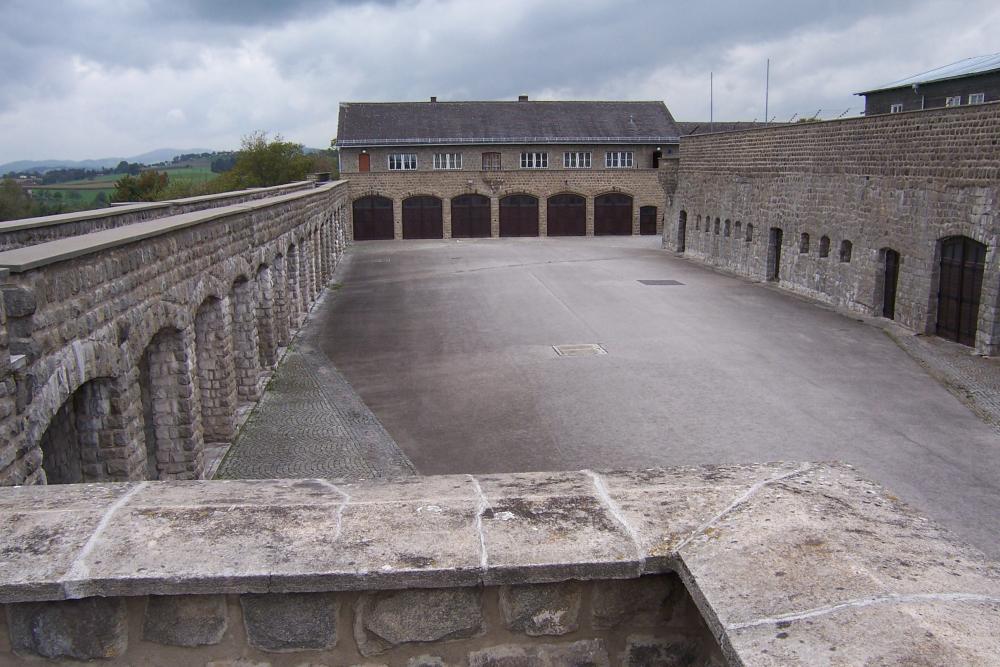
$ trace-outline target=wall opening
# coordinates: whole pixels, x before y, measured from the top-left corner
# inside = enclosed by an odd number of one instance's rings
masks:
[[[767,262],[767,272],[766,276],[768,281],[778,281],[780,278],[781,253],[783,240],[783,232],[781,228],[773,227],[769,231]]]
[[[195,333],[197,364],[197,377],[204,437],[205,442],[230,442],[235,434],[236,393],[230,333],[228,329],[223,302],[216,297],[209,297],[200,305],[195,318]]]
[[[895,306],[900,260],[900,253],[890,248],[883,248],[880,252],[882,263],[882,316],[891,319],[895,319]]]
[[[119,409],[118,396],[111,378],[98,378],[85,383],[67,398],[51,420],[39,443],[42,453],[42,467],[48,484],[66,484],[102,481],[114,481],[107,471],[103,462],[103,452],[114,445],[113,426],[120,426],[121,419]]]
[[[940,240],[940,262],[936,335],[965,345],[974,346],[978,327],[978,318],[987,246],[963,235]]]
[[[682,253],[686,251],[686,231],[687,215],[686,211],[681,211],[679,217],[677,233],[677,252]]]

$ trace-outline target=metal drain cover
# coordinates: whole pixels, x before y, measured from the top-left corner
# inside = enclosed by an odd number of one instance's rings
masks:
[[[658,286],[668,286],[683,285],[685,284],[675,280],[638,280],[638,282],[645,285]]]
[[[603,355],[607,354],[607,350],[599,344],[568,344],[564,345],[556,345],[552,346],[556,353],[560,356],[574,357],[581,356],[588,356]]]

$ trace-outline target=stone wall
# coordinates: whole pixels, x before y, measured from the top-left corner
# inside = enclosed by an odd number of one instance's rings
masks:
[[[687,137],[682,138],[679,176],[664,230],[664,246],[704,262],[755,279],[768,280],[776,258],[772,228],[781,232],[780,259],[776,278],[781,286],[861,313],[878,316],[882,313],[886,249],[896,250],[901,256],[894,319],[915,331],[933,333],[937,323],[937,298],[941,240],[964,235],[988,246],[975,348],[983,353],[1000,353],[1000,257],[995,250],[1000,239],[1000,143],[1000,104],[991,104]]]
[[[166,201],[117,205],[108,208],[0,222],[0,252],[50,241],[118,227],[141,221],[257,200],[312,188],[314,181],[302,181],[274,187],[258,188]]]
[[[225,441],[233,437],[240,408],[256,400],[277,358],[277,344],[286,344],[331,276],[346,244],[347,185],[337,182],[270,198],[151,220],[0,253],[0,264],[9,270],[2,287],[11,355],[23,355],[23,368],[11,374],[16,409],[0,411],[0,428],[10,435],[0,443],[0,484],[44,484],[48,472],[62,482],[198,478],[205,474],[204,441]],[[48,460],[61,463],[47,472],[43,456],[48,447]]]

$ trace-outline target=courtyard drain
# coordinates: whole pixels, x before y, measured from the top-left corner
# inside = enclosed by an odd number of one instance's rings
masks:
[[[638,282],[644,285],[657,286],[672,286],[683,285],[685,284],[675,280],[638,280]]]
[[[583,356],[590,356],[603,355],[607,354],[607,350],[599,344],[568,344],[564,345],[556,345],[552,346],[556,353],[560,356],[574,357]]]

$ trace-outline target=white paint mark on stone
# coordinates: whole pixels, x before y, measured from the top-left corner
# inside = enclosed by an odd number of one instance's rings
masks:
[[[698,527],[675,547],[674,551],[678,552],[691,541],[703,533],[736,508],[746,502],[767,485],[801,474],[815,468],[815,464],[802,464],[799,468],[758,482],[751,486],[749,490],[732,502],[728,506]]]
[[[508,521],[514,519],[515,515],[511,512],[507,511],[503,511],[494,514],[494,518],[503,521]]]
[[[331,489],[340,495],[344,499],[338,507],[335,514],[336,522],[334,532],[332,539],[337,541],[341,532],[343,517],[344,512],[351,499],[349,494],[327,480],[319,479],[319,483]]]
[[[444,511],[440,506],[434,505],[423,505],[418,507],[416,511],[419,514],[423,512],[440,513]]]
[[[866,597],[846,601],[836,604],[807,610],[800,612],[790,613],[743,623],[739,623],[727,625],[728,630],[740,630],[748,628],[809,619],[825,615],[849,608],[862,608],[870,606],[888,604],[900,604],[938,602],[967,602],[991,604],[1000,604],[1000,597],[967,593],[929,593],[925,594],[894,594]]]
[[[642,551],[637,533],[629,524],[615,501],[611,497],[606,487],[602,478],[596,473],[590,470],[582,471],[592,479],[597,495],[617,522],[622,526],[632,542],[637,555],[641,555]]]
[[[470,480],[477,495],[478,501],[475,524],[480,543],[480,566],[484,571],[487,569],[488,557],[482,523],[484,513],[489,507],[487,499],[477,479],[473,475],[468,475]]]

